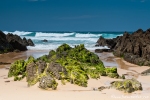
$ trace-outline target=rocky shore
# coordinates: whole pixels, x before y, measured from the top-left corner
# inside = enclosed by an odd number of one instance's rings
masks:
[[[150,66],[150,29],[148,29],[145,31],[141,30],[143,29],[138,29],[138,30],[134,32],[131,34],[130,34],[127,32],[124,33],[123,36],[119,36],[115,38],[111,39],[105,39],[102,37],[99,38],[97,42],[96,46],[107,46],[111,49],[106,50],[108,49],[100,49],[102,50],[98,49],[94,51],[97,52],[113,52],[113,53],[115,56],[124,58],[124,60],[128,61],[128,62],[142,66],[144,65],[145,66]]]
[[[28,40],[25,38],[22,39],[20,36],[11,34],[11,33],[6,34],[8,35],[4,34],[1,30],[0,32],[0,54],[9,52],[13,52],[13,51],[17,52],[22,51],[26,51],[27,50],[27,46],[34,46],[34,44],[31,39],[28,39]]]

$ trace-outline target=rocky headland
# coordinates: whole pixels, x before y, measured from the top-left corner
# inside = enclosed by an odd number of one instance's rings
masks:
[[[96,46],[107,46],[111,49],[105,50],[107,49],[100,49],[102,50],[98,49],[94,51],[97,52],[113,52],[114,55],[118,57],[122,57],[125,60],[131,63],[136,64],[141,66],[145,65],[143,66],[150,66],[150,29],[148,29],[145,31],[141,30],[143,29],[138,29],[138,30],[134,32],[131,34],[130,34],[127,32],[124,33],[123,36],[119,36],[115,38],[111,39],[105,39],[102,37],[99,38],[97,42]]]

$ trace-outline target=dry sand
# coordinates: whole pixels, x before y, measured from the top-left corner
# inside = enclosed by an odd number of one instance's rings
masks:
[[[131,94],[127,94],[114,89],[106,89],[102,91],[97,91],[96,89],[101,86],[109,86],[110,82],[111,82],[119,79],[115,79],[106,77],[101,77],[99,80],[91,79],[88,82],[88,87],[82,87],[68,83],[66,85],[62,85],[60,81],[58,81],[59,85],[58,84],[58,88],[56,91],[52,90],[43,90],[39,88],[38,87],[38,83],[35,85],[31,87],[27,87],[27,83],[25,79],[17,82],[13,81],[13,78],[7,78],[8,69],[4,68],[10,66],[8,65],[2,66],[5,67],[0,69],[0,100],[150,100],[150,76],[141,76],[140,73],[149,67],[145,67],[147,66],[142,67],[131,64],[124,61],[119,58],[115,58],[112,54],[106,53],[102,53],[104,54],[100,54],[101,58],[105,58],[101,60],[106,63],[104,64],[109,66],[110,67],[117,65],[119,75],[124,74],[125,74],[127,79],[128,78],[134,77],[136,78],[141,82],[143,87],[143,91],[137,91]],[[0,62],[3,61],[11,62],[17,59],[25,59],[30,55],[36,55],[38,58],[38,55],[45,54],[49,52],[47,51],[30,51],[26,52],[20,52],[18,57],[18,53],[14,54],[15,53],[11,53],[4,55],[0,55]],[[122,63],[118,63],[119,60]],[[124,68],[120,67],[122,66],[126,67]]]

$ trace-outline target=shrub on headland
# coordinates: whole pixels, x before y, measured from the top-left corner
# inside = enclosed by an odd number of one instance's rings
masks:
[[[61,80],[61,81],[64,85],[66,82],[70,82],[71,84],[75,84],[81,86],[86,87],[88,83],[88,79],[90,78],[99,79],[101,75],[102,76],[108,76],[113,78],[117,78],[119,76],[117,72],[117,68],[105,68],[102,61],[101,61],[97,55],[91,52],[85,48],[83,44],[76,46],[73,48],[72,48],[67,44],[63,44],[57,48],[56,51],[52,50],[50,51],[48,55],[45,55],[36,59],[35,58],[31,56],[27,61],[21,60],[19,60],[15,62],[11,66],[8,75],[10,77],[14,76],[15,77],[14,80],[20,80],[25,77],[28,83],[28,86],[31,86],[39,82],[39,87],[45,89],[51,88],[55,90],[56,89],[58,84],[57,85],[56,79]],[[21,79],[20,77],[21,75]]]

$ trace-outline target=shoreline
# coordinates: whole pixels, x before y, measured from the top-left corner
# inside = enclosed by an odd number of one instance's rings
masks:
[[[147,66],[141,67],[127,62],[122,60],[121,58],[117,58],[115,57],[110,53],[103,53],[99,54],[100,59],[106,64],[103,65],[108,65],[112,64],[113,65],[108,67],[113,67],[115,63],[119,65],[117,66],[116,66],[118,70],[118,74],[120,75],[125,73],[127,78],[133,77],[137,78],[141,83],[143,87],[143,91],[137,91],[130,94],[124,93],[120,91],[110,88],[112,89],[107,89],[100,91],[92,90],[95,88],[97,88],[101,86],[108,86],[110,82],[117,80],[119,79],[117,79],[101,76],[99,80],[91,79],[88,82],[88,87],[82,87],[68,83],[65,84],[67,85],[62,85],[58,80],[58,84],[59,82],[58,88],[56,91],[50,90],[43,90],[39,88],[38,89],[38,84],[35,85],[30,87],[27,87],[27,83],[25,79],[16,82],[12,80],[14,79],[12,78],[7,78],[8,69],[6,68],[10,65],[5,66],[5,68],[0,68],[0,81],[1,85],[0,96],[0,100],[8,100],[12,99],[19,100],[20,98],[24,98],[21,100],[31,100],[35,99],[39,100],[41,99],[45,99],[50,100],[48,99],[56,100],[60,100],[58,99],[65,100],[76,100],[80,99],[85,100],[115,100],[121,96],[123,97],[119,99],[128,100],[130,100],[126,97],[135,96],[149,96],[148,98],[141,98],[138,100],[148,100],[150,99],[150,84],[149,79],[150,81],[150,76],[143,76],[139,75],[141,71],[140,67],[141,68],[146,71]],[[7,61],[13,61],[21,58],[23,59],[29,57],[30,54],[38,56],[48,53],[48,51],[29,50],[29,51],[22,52],[18,53],[9,53],[4,55],[0,55],[0,57],[5,57],[5,58],[0,60],[0,61],[4,61],[6,60],[4,59],[9,57],[9,56],[14,59],[10,60]],[[137,98],[131,98],[129,99],[132,100],[137,100]],[[135,77],[137,73],[139,77]],[[119,67],[121,66],[125,66],[123,68]],[[124,69],[127,67],[128,65],[128,69]],[[120,64],[119,62],[120,59]]]

